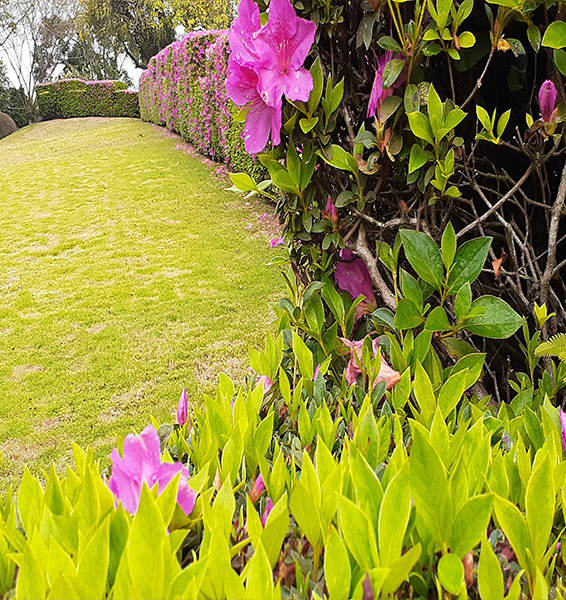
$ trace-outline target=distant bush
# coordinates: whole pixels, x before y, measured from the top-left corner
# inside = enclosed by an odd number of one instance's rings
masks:
[[[198,150],[207,156],[227,163],[232,169],[245,171],[253,175],[259,175],[263,167],[245,152],[242,137],[242,124],[231,118],[240,110],[227,99],[225,87],[229,51],[226,31],[190,32],[181,40],[166,47],[151,60],[146,71],[142,73],[139,85],[140,111],[143,120],[166,126],[170,130],[178,132],[185,140],[195,145]]]
[[[0,84],[0,111],[10,116],[14,121],[17,127],[21,128],[29,124],[33,119],[33,107],[23,90],[10,87],[2,87]]]
[[[0,112],[0,139],[4,138],[17,130],[17,127],[13,119],[6,113]]]
[[[41,116],[45,118],[62,118],[91,116],[114,117],[130,117],[139,118],[138,93],[127,89],[127,84],[120,81],[93,81],[89,82],[78,79],[68,79],[49,83],[36,85],[36,90],[38,109]]]

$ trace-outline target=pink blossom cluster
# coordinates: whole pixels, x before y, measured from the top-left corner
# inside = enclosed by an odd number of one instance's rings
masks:
[[[164,125],[170,130],[180,133],[184,139],[190,142],[203,154],[215,160],[224,160],[228,163],[233,150],[228,129],[233,126],[225,86],[228,52],[227,31],[202,31],[188,33],[183,39],[168,46],[153,57],[140,79],[140,106],[142,119]]]
[[[313,86],[312,75],[302,66],[315,39],[316,24],[298,17],[289,0],[271,0],[267,25],[261,26],[259,9],[253,0],[240,0],[238,16],[233,22],[228,34],[231,52],[228,64],[228,76],[226,87],[229,97],[238,105],[248,107],[244,132],[245,150],[254,155],[264,149],[270,137],[274,146],[280,144],[282,101],[283,95],[292,101],[307,101]]]

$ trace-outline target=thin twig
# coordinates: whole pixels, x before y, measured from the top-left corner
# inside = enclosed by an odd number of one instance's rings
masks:
[[[486,212],[479,216],[476,220],[465,227],[455,236],[458,238],[475,228],[480,223],[484,221],[492,214],[522,186],[528,178],[533,170],[533,165],[531,164],[518,182],[503,196],[494,204],[490,206]],[[478,191],[485,201],[485,195],[481,191],[480,187],[475,180],[472,180],[472,187],[477,191]]]
[[[545,270],[542,277],[541,284],[540,297],[541,303],[546,303],[548,296],[550,281],[556,265],[556,256],[558,229],[561,215],[566,198],[566,162],[565,162],[562,173],[557,195],[552,208],[548,239],[548,256]]]
[[[473,98],[481,86],[483,78],[486,73],[490,63],[494,55],[495,45],[492,45],[491,51],[483,71],[478,79],[474,88],[468,97],[460,107],[463,110],[466,106]]]

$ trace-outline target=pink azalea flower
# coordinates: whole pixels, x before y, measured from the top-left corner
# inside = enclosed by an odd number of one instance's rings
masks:
[[[566,413],[560,409],[559,414],[560,414],[561,432],[562,446],[565,453],[566,451]]]
[[[280,237],[281,238],[275,238],[271,239],[270,243],[270,247],[273,248],[278,247],[276,246],[283,245],[284,243],[284,239]]]
[[[336,281],[339,287],[343,291],[347,291],[354,300],[362,294],[366,299],[356,307],[356,320],[365,314],[368,314],[377,308],[377,303],[373,291],[371,279],[367,267],[361,258],[355,258],[352,250],[344,249],[340,253],[341,261],[337,264],[334,275]]]
[[[539,101],[542,120],[547,123],[553,120],[553,114],[555,109],[555,105],[557,97],[557,92],[552,80],[546,80],[542,85],[539,92]]]
[[[140,435],[129,434],[125,437],[122,458],[116,449],[112,449],[112,474],[108,481],[108,487],[127,512],[134,514],[138,509],[142,488],[144,482],[150,490],[157,483],[160,495],[174,477],[180,474],[178,486],[177,501],[188,516],[192,511],[195,503],[195,492],[188,485],[189,471],[180,463],[161,463],[159,436],[154,427],[149,424]]]
[[[378,108],[387,97],[393,95],[393,91],[402,85],[406,79],[406,71],[405,67],[392,86],[387,88],[383,88],[383,75],[387,64],[393,60],[393,55],[392,51],[387,51],[379,58],[377,67],[368,104],[367,117],[369,118],[375,116]],[[400,59],[403,57],[399,54],[394,59]]]
[[[271,0],[267,25],[257,33],[257,47],[262,57],[263,65],[258,73],[260,82],[259,91],[266,102],[271,106],[275,106],[280,100],[283,93],[291,100],[307,101],[310,93],[313,88],[313,81],[309,71],[302,67],[314,41],[316,32],[316,23],[298,17],[289,0]]]
[[[245,150],[254,154],[263,150],[270,136],[274,147],[280,143],[282,96],[286,95],[290,100],[307,101],[313,86],[312,76],[302,66],[314,41],[316,25],[297,16],[289,0],[271,0],[268,23],[261,29],[259,10],[252,0],[241,0],[237,16],[228,34],[231,52],[228,65],[227,94],[239,106],[249,105],[244,130]]]
[[[263,514],[261,518],[261,522],[264,529],[265,528],[269,514],[270,514],[274,506],[272,501],[271,498],[267,498],[266,502],[266,506]]]
[[[258,91],[258,77],[257,72],[248,67],[242,66],[230,55],[228,63],[229,74],[226,85],[227,94],[238,106],[250,105],[244,127],[244,145],[247,152],[253,154],[261,152],[265,147],[270,137],[274,146],[279,145],[280,141],[281,119],[281,99],[278,106],[270,106],[263,100]]]
[[[350,359],[345,372],[346,380],[349,386],[356,382],[357,377],[363,373],[358,365],[362,365],[363,344],[364,340],[353,341],[343,338],[339,338],[343,344],[350,349]],[[382,352],[381,357],[381,364],[379,372],[374,382],[374,388],[376,384],[382,381],[386,381],[386,389],[389,390],[400,380],[401,374],[389,366]],[[379,349],[379,341],[376,337],[372,342],[372,346],[374,357],[377,356]]]
[[[187,421],[188,413],[188,402],[186,390],[187,389],[183,388],[179,401],[177,409],[177,421],[180,426],[184,426]]]

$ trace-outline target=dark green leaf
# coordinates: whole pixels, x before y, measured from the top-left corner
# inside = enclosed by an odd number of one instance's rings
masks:
[[[411,301],[407,299],[403,299],[399,301],[395,315],[394,326],[402,330],[409,329],[416,327],[423,322],[420,309]]]
[[[541,44],[541,33],[539,27],[534,24],[527,29],[527,34],[530,44],[537,53],[539,51]]]
[[[457,294],[455,302],[455,315],[457,320],[459,320],[466,316],[470,310],[471,306],[472,299],[471,288],[469,283],[465,283],[460,289]]]
[[[401,291],[404,297],[405,298],[411,301],[422,311],[423,305],[423,293],[416,279],[405,270],[401,268],[400,275]]]
[[[430,85],[427,104],[429,120],[433,135],[436,138],[443,124],[443,107],[440,98],[433,85]]]
[[[382,36],[377,42],[379,46],[385,50],[393,51],[394,52],[399,53],[403,50],[400,45],[394,38],[386,36]]]
[[[344,90],[344,77],[332,90],[330,105],[330,113],[333,113],[339,106],[343,96]]]
[[[310,70],[311,75],[313,79],[313,89],[309,95],[308,104],[308,110],[311,115],[318,106],[318,105],[322,96],[323,86],[323,73],[319,57],[317,57]]]
[[[382,79],[382,86],[384,90],[392,86],[397,80],[403,69],[405,65],[405,61],[400,59],[393,59],[387,63],[384,69]]]
[[[380,119],[383,124],[390,116],[394,114],[397,109],[402,102],[402,99],[398,96],[393,95],[389,97],[384,100],[381,106],[380,115]]]
[[[444,231],[441,242],[441,248],[443,263],[448,270],[452,265],[456,253],[457,243],[454,229],[451,223],[449,222]]]
[[[566,52],[561,49],[555,49],[553,52],[553,56],[555,64],[562,75],[566,76]]]
[[[475,308],[484,308],[486,312],[482,315],[469,320],[466,326],[466,330],[474,334],[495,339],[504,339],[510,337],[522,325],[522,318],[503,300],[493,296],[487,295],[479,298],[472,303],[472,310]]]
[[[413,84],[409,84],[405,89],[404,100],[404,104],[405,112],[409,113],[412,112],[418,112],[420,108],[420,95],[417,86]]]
[[[452,326],[449,321],[445,310],[441,307],[435,307],[429,314],[426,321],[425,325],[425,329],[429,331],[446,331],[451,330]]]
[[[443,284],[444,273],[442,260],[439,249],[431,237],[423,233],[410,230],[401,230],[399,233],[401,236],[406,256],[412,267],[421,278],[439,292]]]
[[[455,293],[466,283],[472,283],[478,276],[485,262],[492,239],[491,237],[475,238],[465,243],[457,250],[454,261],[448,280],[448,289],[449,293]]]

